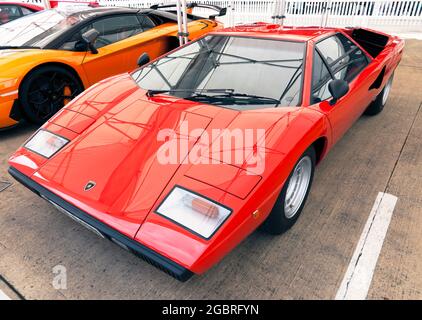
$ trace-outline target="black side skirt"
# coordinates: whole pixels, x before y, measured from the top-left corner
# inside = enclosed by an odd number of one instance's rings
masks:
[[[8,171],[16,180],[35,193],[50,202],[57,207],[65,211],[65,213],[72,216],[78,221],[89,226],[94,229],[104,237],[114,242],[125,249],[130,251],[144,260],[180,281],[187,281],[193,274],[191,271],[132,239],[122,234],[116,230],[99,221],[85,212],[66,201],[34,181],[13,167],[9,167]]]

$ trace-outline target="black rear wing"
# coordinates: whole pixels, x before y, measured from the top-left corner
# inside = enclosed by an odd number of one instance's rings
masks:
[[[219,16],[225,16],[227,12],[227,8],[223,8],[215,5],[207,4],[200,4],[192,2],[190,2],[186,4],[187,9],[192,9],[196,7],[201,8],[209,9],[212,10],[217,11],[217,13],[209,16],[209,19],[214,19]],[[150,8],[154,10],[170,8],[174,8],[177,6],[175,2],[174,4],[161,4],[163,5],[157,4],[150,7]]]

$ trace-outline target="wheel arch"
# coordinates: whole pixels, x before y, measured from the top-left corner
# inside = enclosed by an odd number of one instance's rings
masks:
[[[39,69],[46,66],[53,66],[60,67],[72,73],[80,84],[83,90],[87,89],[78,72],[72,67],[65,63],[59,62],[46,62],[35,66],[30,69],[24,76],[19,83],[18,90],[18,98],[16,99],[11,111],[10,116],[13,120],[19,121],[24,118],[25,118],[25,114],[20,100],[20,96],[21,88],[26,79],[34,72]]]
[[[60,67],[72,73],[76,78],[79,82],[83,89],[85,90],[85,86],[79,74],[74,68],[69,65],[65,63],[59,62],[46,62],[35,66],[27,72],[20,82],[19,86],[19,90],[26,79],[34,72],[39,69],[43,67],[49,66],[53,66]]]
[[[369,90],[374,89],[380,89],[382,84],[384,81],[386,71],[386,67],[385,64],[375,80],[371,85],[369,88]]]

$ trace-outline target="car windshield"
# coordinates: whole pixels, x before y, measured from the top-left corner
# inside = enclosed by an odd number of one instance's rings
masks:
[[[305,43],[258,38],[231,36],[211,35],[194,42],[134,72],[132,76],[141,88],[149,90],[149,95],[163,93],[190,100],[241,110],[276,107],[281,106],[297,106],[301,101],[302,71],[305,48]]]
[[[82,20],[84,16],[80,13],[74,13],[53,9],[51,10],[46,10],[23,17],[0,26],[0,48],[39,47],[43,47],[58,36]]]

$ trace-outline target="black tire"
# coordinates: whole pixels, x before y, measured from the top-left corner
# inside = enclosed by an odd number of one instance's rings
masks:
[[[301,213],[305,204],[311,188],[315,169],[316,157],[315,149],[312,145],[304,152],[295,165],[281,191],[271,212],[262,226],[263,230],[271,234],[278,235],[283,233],[289,229],[295,224]],[[301,203],[299,208],[296,212],[292,217],[287,217],[285,211],[286,195],[289,183],[296,168],[299,162],[305,157],[309,157],[311,160],[311,171],[309,183],[304,197]]]
[[[43,66],[29,73],[23,82],[19,89],[19,99],[25,118],[29,121],[38,124],[42,124],[50,118],[67,103],[83,91],[83,87],[79,79],[71,72],[59,66]]]
[[[376,98],[367,108],[364,113],[365,115],[369,115],[371,116],[379,114],[383,110],[385,105],[388,98],[389,93],[391,89],[391,87],[393,80],[393,75],[391,75],[391,76],[384,87],[382,91],[378,94]],[[383,102],[383,98],[386,90],[388,90],[387,94],[387,98]]]

